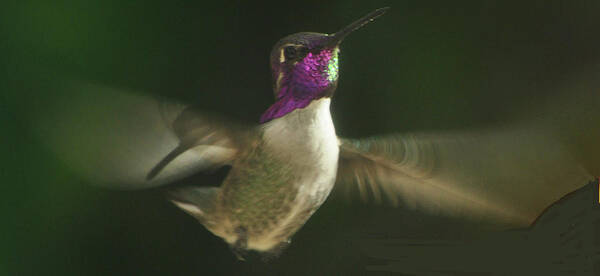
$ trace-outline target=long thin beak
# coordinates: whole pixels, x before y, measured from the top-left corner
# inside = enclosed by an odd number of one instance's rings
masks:
[[[329,38],[327,42],[328,46],[338,46],[347,35],[354,31],[358,29],[382,15],[389,9],[389,7],[385,7],[376,10],[366,15],[352,23],[347,26],[339,31],[333,34],[329,35]]]

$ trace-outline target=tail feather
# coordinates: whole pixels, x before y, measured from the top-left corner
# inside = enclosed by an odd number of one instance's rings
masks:
[[[168,199],[184,211],[196,218],[202,223],[206,225],[206,223],[211,223],[208,216],[212,211],[214,207],[216,198],[220,189],[216,187],[184,187],[170,190],[167,195]]]

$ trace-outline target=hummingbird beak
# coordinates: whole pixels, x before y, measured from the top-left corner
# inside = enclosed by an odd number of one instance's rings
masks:
[[[378,17],[384,14],[390,7],[385,7],[376,10],[366,15],[359,19],[337,32],[333,34],[329,35],[325,45],[332,48],[338,46],[347,35],[356,30],[357,30],[368,23],[371,22]]]

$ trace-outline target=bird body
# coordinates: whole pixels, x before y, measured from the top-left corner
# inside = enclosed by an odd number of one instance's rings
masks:
[[[171,193],[171,200],[178,206],[195,217],[216,235],[222,238],[238,250],[251,249],[261,251],[271,251],[287,241],[323,203],[333,187],[336,178],[339,146],[329,111],[330,99],[321,99],[311,103],[305,108],[296,110],[284,116],[253,129],[255,135],[244,148],[233,163],[232,168],[220,188],[183,188]],[[210,191],[208,196],[198,197],[193,190],[199,189]]]

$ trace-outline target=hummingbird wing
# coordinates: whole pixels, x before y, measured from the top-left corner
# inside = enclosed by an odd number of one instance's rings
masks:
[[[370,196],[377,200],[385,196],[391,203],[428,211],[464,217],[469,216],[520,226],[528,225],[548,206],[566,194],[584,185],[600,173],[600,79],[595,68],[565,80],[562,84],[546,88],[548,96],[536,98],[535,104],[513,114],[513,118],[506,118],[504,126],[478,130],[441,133],[422,133],[384,136],[361,139],[340,139],[340,157],[337,190],[348,192],[357,191],[365,200]]]
[[[529,225],[544,208],[564,195],[587,183],[592,177],[559,142],[542,132],[526,128],[517,127],[498,130],[463,132],[442,134],[419,134],[393,135],[360,139],[341,139],[338,175],[338,187],[358,191],[364,201],[370,196],[379,202],[385,196],[393,204],[443,214],[456,215],[516,225]],[[352,182],[358,185],[347,185]]]
[[[240,137],[248,137],[252,129],[242,127],[217,116],[199,112],[189,107],[134,92],[97,85],[77,82],[70,82],[61,87],[42,108],[32,120],[35,132],[52,151],[73,171],[80,174],[91,183],[116,188],[130,189],[147,188],[167,183],[190,175],[200,170],[218,167],[228,164],[238,152]]]
[[[195,157],[206,161],[203,168],[215,167],[219,167],[230,164],[233,159],[240,148],[244,148],[244,142],[252,139],[253,133],[251,128],[233,123],[213,114],[202,112],[192,107],[185,107],[171,124],[174,133],[179,141],[179,144],[163,158],[152,168],[147,175],[147,180],[151,180],[157,176],[161,171],[180,156],[190,150],[200,155]]]

